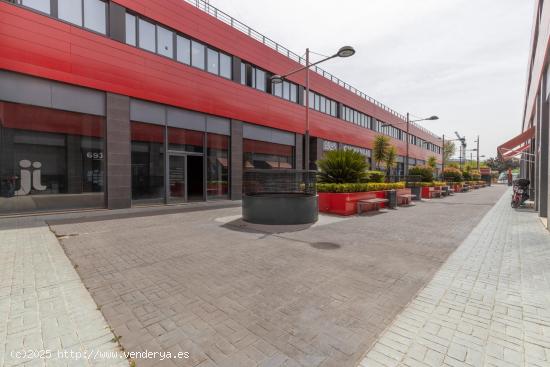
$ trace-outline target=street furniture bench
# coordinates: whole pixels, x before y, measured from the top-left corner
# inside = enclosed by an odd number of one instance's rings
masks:
[[[429,190],[429,196],[430,200],[432,198],[437,197],[441,198],[442,196],[442,191],[440,188],[430,187]]]
[[[411,205],[412,199],[416,198],[416,195],[412,194],[403,194],[399,196],[400,205]]]
[[[388,199],[378,198],[374,198],[372,199],[358,200],[357,203],[357,214],[361,214],[364,210],[365,206],[366,207],[368,211],[369,206],[375,210],[379,210],[382,203],[388,203],[389,201]]]

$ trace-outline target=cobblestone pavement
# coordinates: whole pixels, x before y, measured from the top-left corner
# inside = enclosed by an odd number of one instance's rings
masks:
[[[107,324],[54,235],[45,223],[31,219],[3,219],[0,231],[0,366],[128,366],[128,361],[120,358],[118,346],[112,340],[114,336]],[[92,352],[91,360],[85,360],[76,353]],[[109,353],[108,357],[99,353]]]
[[[420,292],[384,333],[362,361],[360,366],[485,366],[550,366],[550,235],[537,218],[537,214],[530,211],[516,211],[510,208],[510,195],[504,195],[497,205],[490,211],[436,274],[429,284]]]
[[[492,187],[452,197],[423,202],[414,207],[337,221],[332,217],[323,217],[321,224],[308,228],[288,228],[276,231],[268,227],[255,227],[236,220],[240,213],[238,208],[211,210],[193,213],[179,213],[137,218],[124,218],[86,222],[50,223],[53,230],[63,238],[62,244],[81,277],[127,351],[149,351],[190,352],[190,358],[183,360],[137,360],[137,366],[279,366],[355,366],[377,337],[430,279],[440,266],[504,193],[504,187]]]

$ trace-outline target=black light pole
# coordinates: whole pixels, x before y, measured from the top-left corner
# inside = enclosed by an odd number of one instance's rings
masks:
[[[309,120],[309,96],[310,92],[309,79],[309,71],[311,67],[336,57],[341,57],[343,58],[353,56],[355,52],[354,48],[350,46],[343,46],[334,54],[314,63],[309,63],[310,55],[310,51],[308,47],[306,50],[306,65],[300,68],[283,75],[274,75],[270,78],[272,83],[277,84],[282,83],[284,78],[306,69],[305,85],[306,89],[305,106],[305,132],[304,137],[305,141],[304,148],[304,166],[306,170],[309,170],[310,162],[310,143]]]
[[[409,154],[410,136],[409,138],[410,124],[412,123],[424,121],[428,121],[439,120],[439,117],[434,115],[430,117],[416,120],[410,121],[410,115],[408,112],[406,115],[406,135],[407,133],[406,140],[406,148],[405,167],[405,171],[404,169],[405,176],[408,176],[409,166]],[[393,125],[391,124],[386,123],[381,125],[382,128]]]

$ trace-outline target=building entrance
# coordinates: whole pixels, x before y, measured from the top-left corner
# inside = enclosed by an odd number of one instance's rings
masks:
[[[204,200],[204,172],[203,167],[204,159],[203,155],[179,153],[176,154],[170,153],[168,163],[168,202],[173,204],[185,202],[200,201]]]

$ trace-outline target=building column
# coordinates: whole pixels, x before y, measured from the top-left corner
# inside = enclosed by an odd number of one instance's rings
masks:
[[[107,187],[106,196],[108,209],[119,209],[131,207],[131,149],[130,142],[131,138],[130,131],[130,101],[129,97],[115,94],[107,93],[106,114],[106,156],[107,160],[106,169],[106,177]]]
[[[539,190],[538,199],[539,216],[546,218],[548,215],[548,186],[549,182],[548,177],[549,172],[548,168],[549,162],[549,133],[548,104],[546,96],[546,77],[544,77],[541,83],[541,93],[539,103],[539,121],[538,125],[540,128],[540,142],[539,171],[539,181],[538,186]]]
[[[310,159],[313,163],[319,160],[323,157],[323,140],[320,138],[315,137],[311,137],[310,140]],[[315,165],[315,169],[317,169],[316,163]]]
[[[236,120],[231,120],[231,133],[230,142],[231,146],[230,151],[230,180],[231,184],[230,191],[230,198],[233,200],[241,200],[243,187],[242,183],[243,179],[243,122]]]
[[[303,163],[303,157],[304,153],[303,140],[304,135],[296,133],[298,134],[295,134],[295,169],[296,169],[300,170],[304,168]]]

